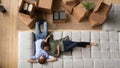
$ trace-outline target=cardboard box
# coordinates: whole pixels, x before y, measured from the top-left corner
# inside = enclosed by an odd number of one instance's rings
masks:
[[[64,0],[62,1],[62,5],[65,9],[66,10],[71,14],[73,13],[73,8],[78,4],[80,3],[78,2],[77,2],[73,4],[67,5],[64,1]]]
[[[30,16],[27,15],[22,13],[18,13],[19,18],[20,18],[25,25],[32,29],[34,27],[37,20],[37,18],[35,17],[31,19]]]
[[[88,12],[84,7],[82,3],[80,3],[80,4],[74,7],[73,12],[73,16],[80,22],[84,20],[87,16]]]
[[[64,10],[62,11],[53,11],[53,22],[56,23],[65,23],[66,21],[66,14]]]
[[[109,5],[101,1],[104,1],[102,0],[98,0],[98,2],[97,2],[94,10],[91,14],[89,18],[89,23],[91,27],[96,27],[104,23],[107,18],[107,16],[112,5],[113,4],[109,4]]]
[[[71,5],[76,3],[78,1],[76,0],[63,0],[63,3],[67,5]]]
[[[38,0],[38,8],[40,8],[40,10],[48,13],[52,13],[53,4],[53,0]]]
[[[32,19],[35,15],[35,6],[36,2],[26,0],[22,0],[19,10],[19,12],[27,15],[31,17]],[[33,6],[30,12],[29,11],[27,6],[26,9],[27,10],[24,10],[24,7],[24,6],[26,2],[29,6],[31,4]],[[26,14],[25,12],[23,11],[26,11]]]

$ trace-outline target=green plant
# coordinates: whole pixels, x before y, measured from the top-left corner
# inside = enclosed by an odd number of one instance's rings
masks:
[[[84,6],[87,10],[92,11],[94,8],[94,4],[87,1],[83,3]]]

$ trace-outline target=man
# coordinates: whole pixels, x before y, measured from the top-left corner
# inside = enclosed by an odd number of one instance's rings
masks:
[[[50,55],[47,52],[41,48],[41,44],[43,41],[46,42],[46,41],[50,36],[47,37],[48,29],[47,29],[47,22],[44,20],[43,19],[40,19],[38,22],[37,21],[35,26],[35,38],[36,38],[36,41],[35,41],[35,50],[36,50],[35,55],[31,57],[28,61],[28,62],[36,63],[39,62],[40,64],[44,64],[45,62],[53,62],[53,61],[56,61],[56,58]],[[40,27],[43,24],[43,31],[40,30]],[[47,37],[47,38],[46,37]]]

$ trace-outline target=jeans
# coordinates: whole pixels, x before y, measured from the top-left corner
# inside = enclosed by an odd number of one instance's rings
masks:
[[[47,37],[48,31],[48,26],[47,22],[43,19],[40,19],[37,23],[36,21],[35,28],[35,36],[36,40],[41,39],[45,39]],[[41,25],[43,25],[43,31],[41,31],[40,26]]]
[[[65,52],[68,51],[72,50],[74,47],[87,47],[85,46],[90,45],[90,42],[80,42],[68,41],[63,41],[64,49]]]

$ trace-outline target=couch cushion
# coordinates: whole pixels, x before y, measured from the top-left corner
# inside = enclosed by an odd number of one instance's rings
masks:
[[[30,57],[31,55],[32,57],[32,51],[34,39],[33,33],[29,31],[24,31],[26,32],[18,32],[18,68],[32,68],[32,64],[27,61]]]

